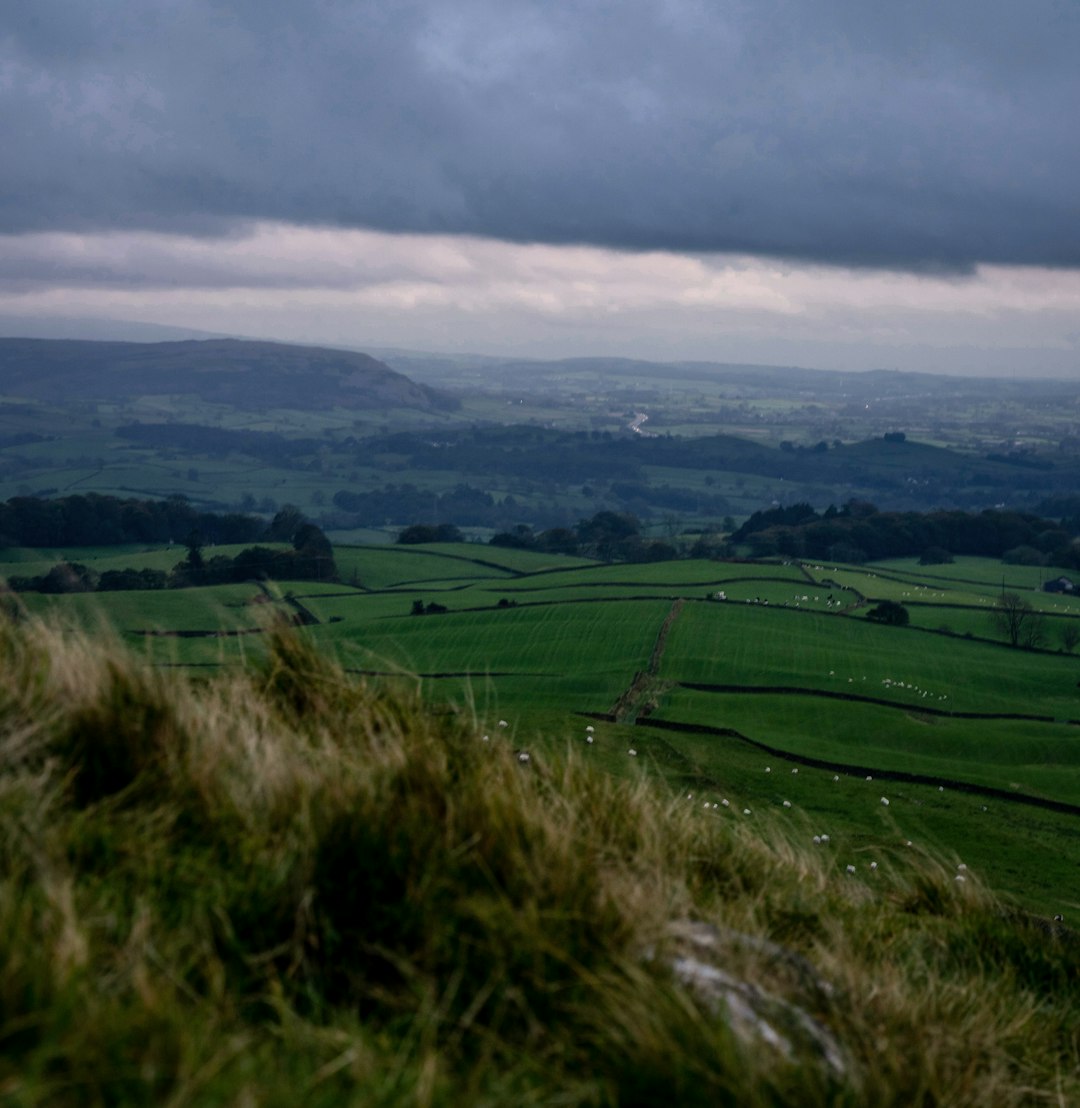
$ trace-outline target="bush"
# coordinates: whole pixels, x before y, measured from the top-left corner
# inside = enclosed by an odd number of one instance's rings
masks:
[[[428,525],[416,524],[403,529],[398,535],[396,542],[404,545],[450,542],[464,542],[464,537],[461,531],[453,525],[444,523],[437,525]]]
[[[925,549],[920,555],[919,560],[920,565],[927,565],[950,564],[955,561],[951,553],[940,547],[932,546]]]
[[[866,618],[874,622],[892,626],[908,626],[910,618],[908,611],[902,604],[893,601],[883,600],[875,608],[868,612]]]
[[[1042,566],[1047,564],[1047,559],[1045,555],[1033,546],[1023,544],[1005,551],[1001,558],[1002,563],[1011,565]]]

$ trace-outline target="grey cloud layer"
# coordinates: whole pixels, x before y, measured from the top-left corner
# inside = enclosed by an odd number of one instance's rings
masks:
[[[212,234],[258,219],[428,232],[463,232],[517,241],[578,242],[626,248],[761,253],[851,264],[962,269],[980,261],[1080,266],[1080,65],[1080,6],[1068,0],[956,0],[885,6],[841,0],[811,4],[794,0],[625,0],[580,4],[510,0],[415,0],[411,3],[273,0],[35,0],[0,12],[0,232],[148,228]]]

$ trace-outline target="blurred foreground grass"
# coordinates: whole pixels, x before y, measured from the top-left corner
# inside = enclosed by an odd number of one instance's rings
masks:
[[[0,1094],[4,1105],[762,1104],[999,1105],[1080,1103],[1080,948],[1068,927],[1010,909],[969,873],[902,847],[873,870],[839,874],[827,847],[798,844],[781,823],[699,803],[643,776],[619,779],[567,754],[515,750],[494,721],[424,706],[413,683],[357,683],[300,635],[275,630],[265,659],[244,672],[201,681],[150,668],[100,636],[62,633],[16,616],[0,618]],[[710,966],[744,990],[715,1005],[680,976],[677,927],[689,920],[739,940],[720,945]],[[796,1037],[741,1025],[734,996],[766,997],[837,1043],[843,1064],[829,1067]]]

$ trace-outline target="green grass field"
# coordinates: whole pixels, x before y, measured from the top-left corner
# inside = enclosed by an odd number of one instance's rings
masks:
[[[1080,659],[1056,647],[1074,603],[1047,595],[1049,651],[1017,650],[995,641],[988,613],[1002,567],[973,558],[934,568],[908,565],[826,566],[681,561],[643,565],[610,565],[471,544],[337,547],[341,583],[281,582],[267,599],[255,584],[177,591],[25,597],[28,607],[75,628],[109,623],[159,664],[217,668],[243,665],[260,656],[265,622],[272,613],[294,614],[297,601],[317,622],[303,632],[355,673],[417,675],[427,701],[457,705],[474,714],[478,728],[527,744],[585,745],[585,723],[596,728],[587,754],[613,772],[660,774],[677,790],[708,789],[744,807],[792,805],[791,818],[835,828],[858,851],[872,851],[908,838],[976,860],[993,884],[1044,910],[1060,911],[1080,868],[1080,816],[953,789],[948,782],[1080,806],[1080,725]],[[97,568],[172,565],[178,551],[65,551]],[[912,626],[897,629],[870,623],[858,596],[909,603]],[[864,784],[863,776],[889,772],[933,778],[938,784]],[[602,721],[628,695],[636,723]],[[14,551],[3,568],[26,574],[37,563]],[[1007,586],[1028,586],[1028,570],[1005,566]],[[415,600],[446,606],[445,614],[410,615]],[[1042,850],[1054,856],[1035,878],[1024,866]],[[815,758],[851,770],[835,775],[808,765]],[[204,633],[190,637],[142,635],[151,630]],[[653,649],[679,597],[661,652]],[[737,731],[748,741],[709,733],[709,728]]]

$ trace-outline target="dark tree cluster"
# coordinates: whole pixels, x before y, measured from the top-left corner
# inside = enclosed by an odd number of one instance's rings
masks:
[[[648,562],[669,560],[678,556],[676,548],[668,543],[644,539],[641,535],[639,522],[634,516],[604,510],[579,523],[573,528],[553,528],[536,534],[526,525],[519,525],[512,530],[495,535],[490,541],[491,545],[591,557],[606,561]]]
[[[520,503],[511,494],[498,499],[486,491],[460,482],[452,489],[440,494],[418,488],[411,484],[395,485],[389,484],[380,489],[363,492],[340,490],[333,497],[334,507],[347,515],[347,526],[378,526],[401,524],[423,517],[455,520],[459,526],[504,527],[524,519],[545,519],[551,516],[550,510],[532,508]]]
[[[268,528],[268,538],[291,542],[292,550],[277,550],[263,546],[248,547],[232,558],[219,554],[205,561],[198,535],[188,539],[188,557],[174,568],[169,579],[170,587],[185,587],[269,579],[331,581],[338,577],[331,543],[319,527],[309,522],[292,506],[285,506]]]
[[[204,558],[204,538],[199,530],[192,530],[185,540],[188,555],[167,574],[161,570],[127,568],[99,573],[80,563],[61,562],[41,576],[12,576],[7,583],[13,590],[58,593],[179,588],[267,579],[329,581],[337,577],[332,545],[320,529],[309,522],[293,506],[286,506],[263,531],[266,539],[291,542],[292,550],[278,550],[263,546],[248,547],[234,557],[220,555]]]
[[[226,429],[178,422],[174,423],[142,423],[123,426],[115,431],[116,436],[135,443],[158,449],[171,449],[215,457],[224,457],[234,452],[287,468],[296,463],[297,459],[315,454],[325,445],[321,440],[309,438],[290,439],[276,432]]]
[[[51,499],[16,497],[0,504],[0,546],[24,546],[42,548],[70,546],[104,546],[131,543],[167,543],[179,541],[193,530],[198,530],[209,542],[236,543],[255,541],[264,537],[265,523],[249,515],[200,512],[184,497],[172,496],[165,500],[124,499],[93,493]]]
[[[465,541],[462,532],[454,525],[445,523],[436,525],[415,524],[405,528],[397,536],[397,543],[404,545],[415,545],[431,543],[449,543]]]
[[[410,615],[426,615],[443,614],[449,611],[447,607],[436,602],[432,601],[425,605],[422,599],[416,599],[413,603]]]
[[[884,600],[866,614],[866,618],[870,621],[890,626],[908,626],[910,618],[907,609],[900,603],[888,600]]]
[[[1035,563],[1080,569],[1080,550],[1068,529],[1036,515],[1013,511],[987,510],[977,513],[946,511],[923,513],[880,512],[867,502],[850,501],[839,510],[832,506],[820,515],[807,503],[755,512],[732,537],[733,541],[749,543],[758,556],[783,555],[855,562],[916,555],[927,564],[961,554],[1019,560],[1032,556]]]
[[[1080,534],[1080,494],[1046,498],[1035,507],[1038,513],[1048,518],[1057,520],[1062,528],[1072,534]]]
[[[731,511],[732,505],[728,498],[719,494],[703,493],[695,489],[672,486],[668,484],[653,486],[638,482],[613,482],[610,487],[611,495],[626,505],[640,506],[641,510],[655,508],[699,514],[722,515]]]
[[[487,475],[495,471],[503,476],[534,480],[539,478],[565,484],[599,480],[634,480],[640,477],[640,462],[627,447],[633,445],[627,440],[617,440],[600,432],[562,431],[520,425],[440,431],[440,440],[432,442],[430,434],[404,432],[366,441],[362,446],[365,463],[373,453],[408,456],[410,468]]]

